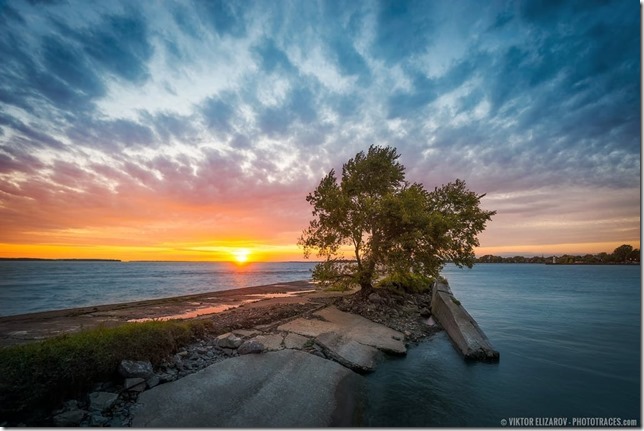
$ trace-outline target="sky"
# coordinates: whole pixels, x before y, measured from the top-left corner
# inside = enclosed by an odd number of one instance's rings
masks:
[[[431,189],[459,178],[482,195],[482,208],[498,211],[480,237],[476,254],[527,255],[610,252],[623,243],[640,246],[640,4],[635,1],[322,1],[304,0],[284,1],[0,1],[0,257],[99,258],[158,260],[229,260],[242,254],[252,260],[303,260],[296,242],[312,215],[305,198],[326,174],[372,144],[397,147],[409,179]]]

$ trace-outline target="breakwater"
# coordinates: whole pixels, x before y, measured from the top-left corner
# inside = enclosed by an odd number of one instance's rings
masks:
[[[448,284],[437,280],[433,285],[432,300],[432,314],[439,322],[443,327],[455,345],[465,358],[469,359],[494,362],[499,360],[499,353],[492,345],[473,317],[471,316],[454,296]]]

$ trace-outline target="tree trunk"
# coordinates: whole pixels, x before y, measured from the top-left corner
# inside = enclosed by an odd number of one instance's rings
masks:
[[[371,283],[360,283],[361,288],[359,292],[360,296],[364,298],[367,298],[370,294],[374,292],[374,289]]]

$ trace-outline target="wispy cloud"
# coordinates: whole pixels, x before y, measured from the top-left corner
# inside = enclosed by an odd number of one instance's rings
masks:
[[[640,60],[639,7],[625,2],[503,2],[491,4],[463,0],[456,2],[383,1],[379,2],[252,2],[211,1],[147,3],[5,2],[0,6],[0,212],[1,242],[34,243],[63,240],[59,232],[92,232],[87,238],[101,242],[101,232],[127,245],[138,231],[137,246],[181,242],[186,238],[231,238],[236,233],[282,244],[304,227],[310,213],[303,199],[323,174],[371,144],[395,145],[401,153],[411,179],[431,187],[461,177],[475,190],[489,195],[483,202],[499,211],[483,238],[482,245],[511,247],[526,244],[587,243],[636,240],[639,236],[640,136]],[[566,222],[553,222],[553,213]]]

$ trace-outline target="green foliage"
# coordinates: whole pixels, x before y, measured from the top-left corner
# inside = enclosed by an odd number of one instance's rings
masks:
[[[453,303],[457,305],[461,305],[461,302],[459,300],[452,296],[451,299]]]
[[[561,256],[539,256],[527,257],[521,256],[505,257],[490,255],[484,255],[476,259],[476,263],[537,263],[541,264],[545,263],[568,264],[605,264],[628,263],[640,263],[640,249],[633,249],[632,245],[625,244],[617,248],[610,254],[602,252],[596,254],[574,255],[565,254]]]
[[[629,255],[633,252],[633,248],[631,245],[623,244],[615,249],[613,252],[613,255],[618,262],[627,262]]]
[[[149,360],[153,363],[158,363],[195,337],[202,336],[208,329],[208,323],[201,321],[153,321],[142,323],[131,323],[113,328],[100,327],[78,333],[60,336],[36,343],[0,348],[0,417],[9,418],[21,412],[52,408],[65,399],[89,389],[98,381],[110,379],[115,374],[121,359]]]
[[[333,169],[324,177],[316,189],[305,198],[313,207],[313,219],[301,235],[298,244],[303,247],[305,257],[309,258],[313,251],[326,260],[314,269],[313,278],[322,283],[358,284],[364,289],[371,289],[376,278],[388,274],[415,274],[425,277],[437,277],[444,264],[449,261],[459,266],[471,267],[475,259],[473,248],[479,244],[477,236],[496,212],[480,210],[480,196],[468,190],[461,179],[427,192],[421,184],[406,182],[404,166],[398,162],[399,155],[394,148],[371,146],[366,154],[361,152],[344,164],[341,179],[337,178]],[[349,248],[353,254],[345,257],[343,250]]]
[[[407,272],[408,273],[396,273],[384,277],[378,281],[378,287],[396,291],[403,291],[407,293],[421,293],[429,290],[434,280],[430,277],[420,274],[411,273]]]

